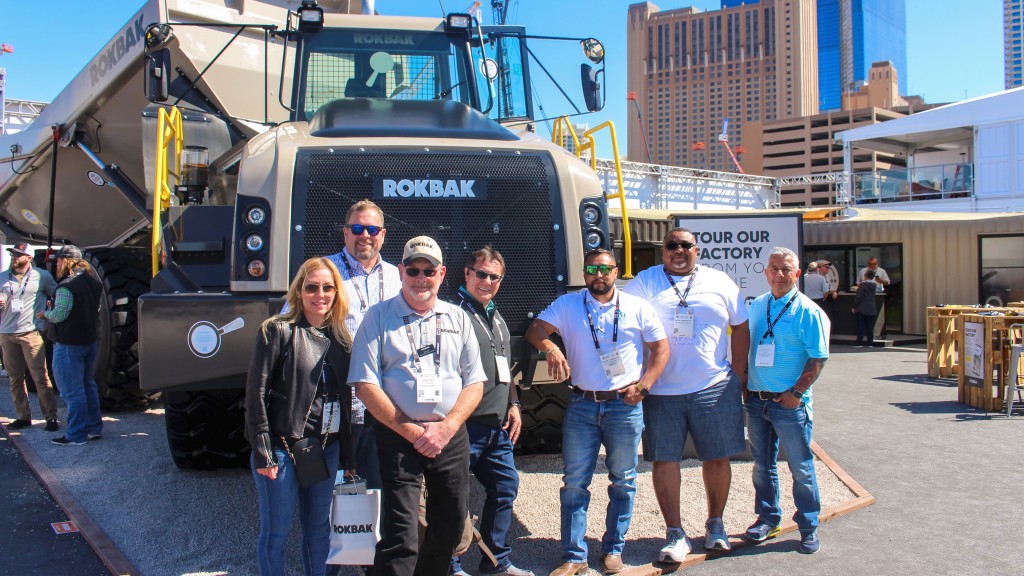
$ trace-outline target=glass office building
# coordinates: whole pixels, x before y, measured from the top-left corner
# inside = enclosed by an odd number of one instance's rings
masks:
[[[849,91],[858,81],[867,81],[872,62],[890,60],[897,70],[900,95],[907,94],[906,6],[904,0],[817,0],[820,111],[841,109],[843,91]]]

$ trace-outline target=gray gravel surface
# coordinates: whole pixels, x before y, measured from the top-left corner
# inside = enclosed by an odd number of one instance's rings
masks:
[[[105,414],[104,437],[83,447],[59,447],[48,442],[55,434],[43,432],[41,422],[22,433],[43,460],[132,563],[145,575],[256,574],[254,545],[258,529],[258,510],[253,480],[248,470],[184,471],[175,467],[168,453],[162,408],[156,407],[145,412]],[[513,562],[544,575],[561,562],[558,495],[561,482],[561,461],[559,456],[530,456],[517,459],[522,481],[512,526]],[[635,514],[623,558],[627,565],[646,564],[655,558],[665,531],[653,492],[649,464],[643,463],[639,475]],[[703,483],[695,460],[683,463],[683,527],[691,537],[702,537],[705,516]],[[725,519],[728,532],[739,533],[753,520],[749,463],[733,463],[733,485]],[[601,461],[593,481],[588,533],[592,566],[600,566],[600,538],[603,531],[608,481]],[[851,498],[852,494],[823,466],[817,467],[824,508]],[[294,529],[287,562],[292,574],[301,574],[297,525]],[[792,513],[789,473],[780,469],[786,517]],[[13,412],[9,394],[0,393],[0,415],[10,418]],[[478,512],[484,494],[474,480],[471,495],[472,508]],[[480,557],[475,547],[466,557],[464,566],[474,573]],[[340,575],[361,574],[352,568],[342,568]]]

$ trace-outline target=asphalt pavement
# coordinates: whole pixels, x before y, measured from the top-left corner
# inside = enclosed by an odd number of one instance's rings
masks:
[[[763,575],[809,573],[833,576],[893,574],[923,575],[952,574],[1017,575],[1024,564],[1024,548],[1015,541],[1024,527],[1021,502],[1024,468],[1024,410],[1013,417],[971,409],[956,402],[956,380],[927,378],[924,346],[865,350],[834,344],[831,357],[815,387],[815,439],[838,464],[877,499],[876,504],[826,522],[819,531],[824,547],[814,556],[799,555],[794,534],[686,568],[686,574],[741,573]],[[103,442],[118,453],[116,470],[110,455],[95,461],[88,451],[73,454],[69,448],[49,447],[40,429],[30,431],[27,438],[72,494],[86,502],[94,501],[100,491],[109,505],[89,505],[89,514],[127,551],[140,545],[116,535],[130,534],[141,541],[159,541],[160,558],[155,561],[150,553],[126,553],[144,573],[248,573],[256,527],[251,522],[254,499],[247,471],[189,472],[177,470],[166,462],[166,446],[142,444],[144,438],[162,435],[162,417],[152,412],[109,416]],[[11,497],[2,504],[6,522],[0,530],[0,565],[5,573],[32,573],[25,530],[10,518]],[[42,556],[47,567],[60,567],[62,574],[103,573],[80,566],[78,557],[65,557],[46,551]],[[203,499],[220,487],[218,498],[199,504],[212,512],[206,525],[181,515],[181,502]],[[532,560],[529,565],[547,565],[552,557],[530,559],[532,547],[527,539],[512,545],[514,555]],[[154,525],[129,518],[126,509],[142,505],[145,500]],[[61,519],[44,508],[32,522],[34,527]],[[44,533],[39,548],[70,542]],[[0,398],[0,413],[9,417],[9,398]],[[196,559],[224,553],[214,566]],[[8,558],[10,549],[29,566],[23,568]],[[633,522],[661,522],[657,516]],[[288,565],[298,565],[292,551]]]

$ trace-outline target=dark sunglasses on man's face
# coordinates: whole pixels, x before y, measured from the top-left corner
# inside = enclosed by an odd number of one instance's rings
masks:
[[[502,280],[504,276],[484,272],[471,267],[467,270],[469,270],[475,273],[476,277],[480,280],[489,279],[493,282],[498,282]]]
[[[667,242],[664,244],[664,248],[669,251],[675,251],[681,248],[684,250],[689,250],[695,247],[696,244],[684,241],[680,242]]]
[[[372,237],[376,237],[383,229],[383,227],[371,225],[352,224],[344,226],[352,231],[353,235],[359,236],[366,232]]]
[[[405,269],[406,274],[411,277],[417,277],[422,272],[425,277],[431,278],[435,276],[437,272],[437,269],[431,268],[424,269],[409,267]]]
[[[600,271],[600,274],[604,275],[608,275],[618,267],[614,265],[585,265],[584,270],[585,274],[590,276],[597,275]]]

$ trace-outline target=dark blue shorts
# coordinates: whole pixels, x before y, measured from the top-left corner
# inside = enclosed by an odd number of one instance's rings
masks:
[[[731,456],[745,450],[744,421],[740,379],[732,372],[728,378],[704,390],[686,394],[661,396],[652,394],[643,400],[643,408],[645,428],[642,437],[644,459],[648,461],[673,462],[682,462],[687,435],[691,435],[698,457],[702,462]]]

